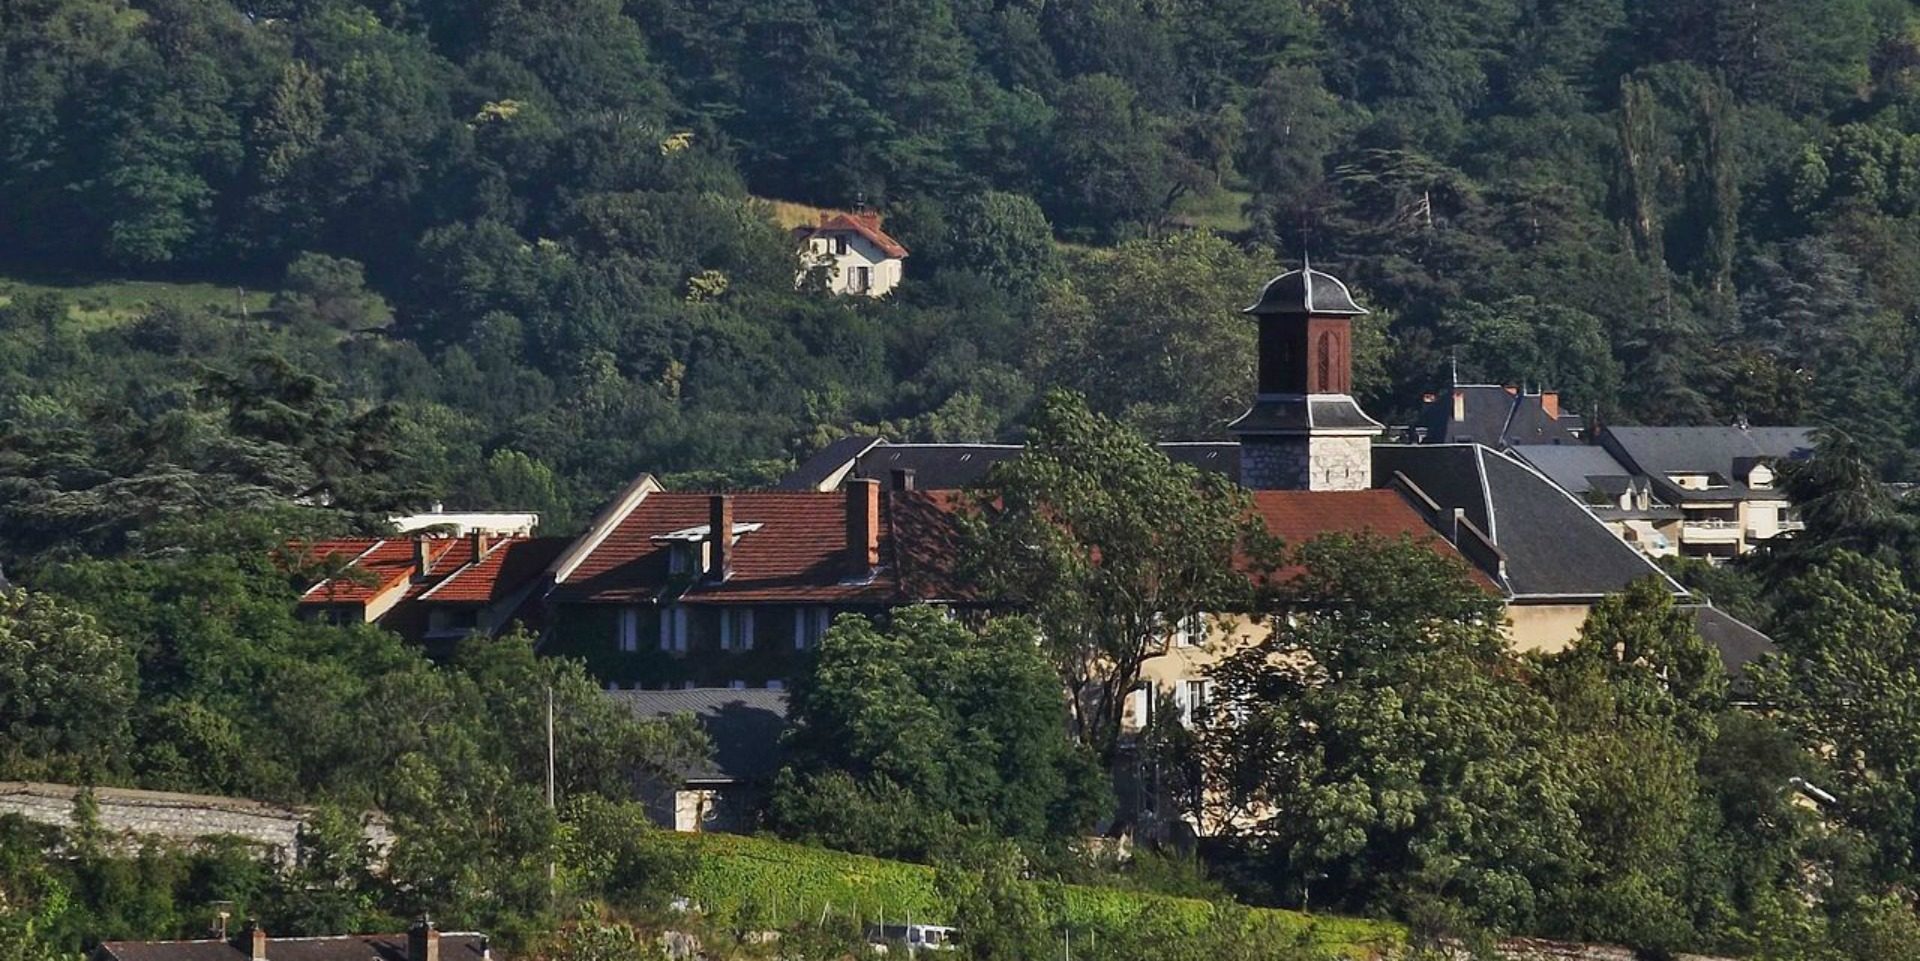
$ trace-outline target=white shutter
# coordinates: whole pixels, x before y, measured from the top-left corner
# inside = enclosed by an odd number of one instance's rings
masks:
[[[808,610],[804,608],[797,608],[794,610],[793,641],[795,650],[803,650],[807,648],[806,636]]]
[[[741,613],[741,634],[737,646],[738,650],[749,651],[755,649],[755,611],[751,608],[746,608]]]
[[[1190,727],[1192,722],[1192,711],[1187,692],[1187,685],[1183,680],[1174,684],[1174,698],[1179,720],[1182,726]]]
[[[1134,688],[1128,695],[1128,703],[1131,714],[1131,729],[1136,730],[1144,730],[1148,725],[1148,715],[1150,699],[1149,690],[1146,686]]]
[[[720,612],[720,649],[725,652],[733,649],[733,640],[734,612],[730,609],[722,608]]]
[[[673,630],[674,608],[662,605],[659,609],[659,648],[663,651],[673,651]]]

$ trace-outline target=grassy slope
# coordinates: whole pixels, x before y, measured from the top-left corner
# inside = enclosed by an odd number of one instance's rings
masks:
[[[775,924],[803,917],[856,913],[863,919],[947,921],[949,912],[935,891],[934,870],[922,865],[888,861],[764,839],[727,835],[661,835],[659,843],[689,847],[697,854],[697,866],[687,894],[710,910],[727,913],[748,912]],[[1390,923],[1339,917],[1314,916],[1288,911],[1254,909],[1254,920],[1272,925],[1288,942],[1327,949],[1355,958],[1370,958],[1404,942],[1404,930]],[[1067,924],[1075,928],[1099,929],[1117,925],[1146,911],[1199,921],[1215,910],[1209,902],[1112,889],[1069,886],[1056,889]]]
[[[52,278],[0,275],[0,307],[22,294],[53,293],[68,303],[69,317],[79,328],[90,329],[113,326],[135,319],[151,307],[165,305],[189,308],[211,307],[237,316],[243,310],[256,314],[268,309],[273,292],[209,283],[178,283],[128,280]]]

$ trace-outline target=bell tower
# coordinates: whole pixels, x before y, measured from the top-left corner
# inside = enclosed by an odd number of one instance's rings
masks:
[[[1257,393],[1252,407],[1228,427],[1241,439],[1241,483],[1250,489],[1361,490],[1371,487],[1371,440],[1384,428],[1361,409],[1351,396],[1351,320],[1368,312],[1356,304],[1346,286],[1331,275],[1311,269],[1310,263],[1270,280],[1256,303],[1244,310],[1257,321],[1258,370]]]

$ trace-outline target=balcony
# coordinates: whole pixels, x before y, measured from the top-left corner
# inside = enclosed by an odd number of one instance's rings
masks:
[[[1722,519],[1687,519],[1682,522],[1681,538],[1683,542],[1694,544],[1739,544],[1743,538],[1744,532],[1738,521]]]

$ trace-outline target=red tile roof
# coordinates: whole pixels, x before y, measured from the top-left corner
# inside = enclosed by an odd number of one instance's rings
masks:
[[[504,598],[518,591],[543,572],[569,543],[570,539],[553,537],[531,538],[514,537],[491,544],[480,560],[462,565],[419,596],[422,600],[451,603],[490,603]]]
[[[1250,492],[1255,510],[1264,521],[1269,532],[1291,547],[1328,534],[1372,534],[1390,538],[1405,536],[1463,564],[1481,586],[1491,589],[1494,583],[1462,557],[1451,543],[1437,533],[1399,492],[1387,488],[1358,491],[1286,491],[1264,490]],[[1301,573],[1297,568],[1275,572],[1282,579]]]
[[[680,597],[683,602],[778,603],[896,603],[911,599],[939,599],[943,579],[925,570],[929,559],[921,547],[951,525],[950,517],[935,505],[936,495],[913,492],[881,492],[880,565],[873,571],[858,570],[846,551],[847,493],[758,491],[732,494],[735,528],[750,527],[736,536],[729,565],[732,574],[723,582],[694,581]],[[617,603],[653,600],[670,586],[669,547],[655,537],[708,524],[711,494],[658,491],[647,496],[573,569],[555,591],[560,600]],[[902,555],[903,540],[917,545]]]
[[[871,213],[840,213],[829,215],[823,214],[819,226],[802,229],[804,236],[811,237],[833,232],[852,232],[860,235],[879,248],[891,258],[906,258],[909,254],[908,250],[896,240],[881,230],[879,215]]]
[[[453,602],[485,602],[515,591],[540,574],[567,542],[556,538],[500,538],[491,542],[485,555],[476,559],[476,544],[471,536],[426,538],[429,572],[417,579],[413,538],[344,538],[286,545],[282,561],[288,568],[334,560],[352,559],[346,573],[314,583],[301,595],[300,603],[311,605],[364,604],[404,582],[411,582],[403,598]]]
[[[407,538],[341,538],[305,544],[289,544],[286,550],[288,565],[335,563],[346,561],[349,573],[319,581],[304,591],[300,599],[302,604],[342,604],[365,603],[413,576],[415,568],[413,543]]]
[[[598,603],[649,603],[685,583],[684,603],[896,604],[920,600],[965,600],[969,595],[953,573],[962,548],[954,514],[967,503],[967,495],[956,491],[881,492],[880,565],[871,577],[857,574],[846,552],[847,492],[762,492],[732,493],[735,528],[751,527],[736,537],[730,562],[731,575],[720,584],[669,574],[669,546],[655,538],[708,524],[711,493],[658,492],[647,495],[581,560],[554,592],[555,601]],[[1323,534],[1368,532],[1386,537],[1408,536],[1443,555],[1459,559],[1454,548],[1427,525],[1420,514],[1396,491],[1383,489],[1351,492],[1260,491],[1252,495],[1253,505],[1272,533],[1295,546]],[[1490,585],[1476,570],[1477,581]]]

